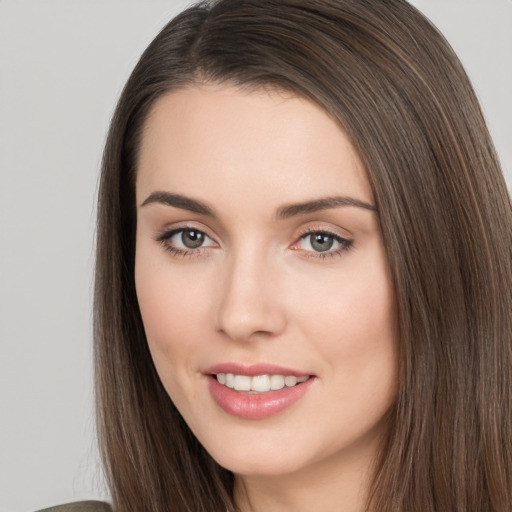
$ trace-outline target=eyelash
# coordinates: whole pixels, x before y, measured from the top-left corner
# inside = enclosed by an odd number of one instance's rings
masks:
[[[158,236],[154,239],[161,244],[166,251],[170,252],[173,256],[178,257],[193,257],[200,256],[204,251],[204,247],[200,247],[196,249],[181,249],[169,243],[170,239],[177,234],[187,231],[195,231],[203,235],[208,238],[210,238],[205,232],[195,228],[191,227],[182,227],[167,231],[164,232]]]
[[[333,251],[329,250],[324,252],[312,251],[303,251],[307,254],[304,256],[323,260],[338,257],[350,250],[353,246],[353,240],[341,237],[341,236],[331,231],[321,228],[316,229],[314,228],[307,229],[299,235],[299,241],[304,240],[314,235],[325,235],[332,238],[335,242],[339,243],[339,247]],[[298,241],[293,244],[296,245]]]
[[[306,257],[310,258],[323,259],[321,260],[337,257],[350,250],[353,246],[353,240],[347,239],[342,237],[337,234],[325,229],[308,229],[299,235],[298,241],[292,245],[296,245],[299,241],[304,240],[314,235],[325,235],[331,238],[340,245],[336,250],[329,250],[324,252],[312,251],[304,251]],[[187,227],[181,227],[169,231],[165,231],[154,239],[161,244],[166,251],[170,252],[173,256],[180,257],[194,257],[202,255],[204,251],[205,247],[199,247],[196,249],[181,249],[169,243],[170,239],[177,234],[187,231],[195,231],[211,239],[205,232],[198,229]]]

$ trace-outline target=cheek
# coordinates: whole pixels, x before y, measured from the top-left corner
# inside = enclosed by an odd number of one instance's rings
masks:
[[[164,345],[168,338],[180,339],[185,333],[182,329],[183,323],[191,323],[193,317],[193,313],[182,307],[179,309],[180,317],[184,322],[175,322],[177,310],[181,304],[183,306],[183,296],[179,296],[176,286],[165,286],[165,277],[156,272],[144,271],[136,272],[136,286],[139,305],[149,345]]]
[[[195,279],[187,278],[186,273],[173,271],[173,267],[161,257],[154,257],[151,252],[141,248],[137,253],[135,269],[135,279],[138,302],[150,351],[156,368],[166,388],[172,378],[190,370],[190,355],[198,350],[201,338],[199,329],[202,324],[203,311],[208,303],[208,287],[198,285]]]
[[[380,344],[380,340],[396,339],[396,323],[392,284],[386,273],[377,268],[373,270],[352,268],[347,271],[334,276],[320,285],[306,296],[302,295],[296,303],[296,308],[299,313],[297,317],[302,318],[308,323],[310,333],[323,333],[317,337],[319,345],[332,339],[333,344],[341,349],[351,349],[358,350],[374,342]]]
[[[353,391],[357,390],[369,397],[373,397],[375,392],[382,393],[383,397],[393,395],[396,384],[398,334],[393,288],[384,259],[375,259],[354,266],[326,281],[322,287],[309,294],[307,303],[297,302],[297,318],[301,318],[302,330],[323,359],[327,363],[327,373],[338,383],[340,395],[355,396]]]

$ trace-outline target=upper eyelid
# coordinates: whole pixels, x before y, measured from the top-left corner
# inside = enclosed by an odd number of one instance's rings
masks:
[[[196,231],[200,232],[204,234],[206,238],[218,246],[220,245],[216,240],[203,230],[193,227],[179,227],[177,228],[165,230],[161,233],[155,237],[155,240],[164,244],[169,241],[173,237],[181,232],[188,231]],[[195,249],[188,248],[185,250],[196,251],[212,247],[211,245],[203,245]]]
[[[196,230],[205,234],[209,238],[216,241],[216,236],[211,234],[211,230],[204,226],[199,226],[195,223],[178,223],[178,225],[172,226],[168,225],[156,231],[156,237],[160,237],[167,236],[177,233],[181,231],[192,230]]]
[[[326,233],[338,237],[342,239],[351,240],[353,239],[353,235],[347,230],[339,227],[338,228],[327,226],[324,224],[310,224],[299,230],[297,237],[301,238],[311,233]]]
[[[316,234],[324,234],[329,236],[339,241],[350,241],[352,240],[346,237],[345,237],[333,232],[325,230],[312,230],[314,231],[309,231],[300,236],[299,239],[304,239],[308,237],[309,236]]]
[[[326,234],[336,240],[340,244],[345,246],[354,244],[352,238],[345,237],[333,232],[326,230],[310,230],[312,231],[307,231],[298,238],[292,245],[292,247],[297,244],[301,240],[303,240],[316,233]]]
[[[301,238],[308,235],[316,233],[323,233],[331,235],[337,237],[341,238],[345,238],[345,237],[331,229],[319,229],[313,228],[315,229],[308,229],[303,231],[299,236],[299,238]]]

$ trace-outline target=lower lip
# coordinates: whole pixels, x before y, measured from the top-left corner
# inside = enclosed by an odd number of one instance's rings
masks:
[[[263,393],[252,393],[235,391],[219,383],[214,376],[207,376],[209,390],[214,400],[220,408],[229,414],[241,418],[254,420],[267,418],[276,415],[289,407],[305,395],[310,388],[312,383],[315,379],[311,377],[304,382],[291,387],[286,387],[280,390],[271,391]]]

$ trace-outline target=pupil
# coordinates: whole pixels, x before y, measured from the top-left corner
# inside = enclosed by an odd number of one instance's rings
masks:
[[[313,235],[311,244],[314,250],[318,252],[324,252],[332,248],[334,241],[333,237],[327,234],[318,234],[314,236]]]
[[[192,249],[200,247],[203,243],[204,237],[203,233],[193,230],[185,230],[182,234],[182,241],[185,246]]]

